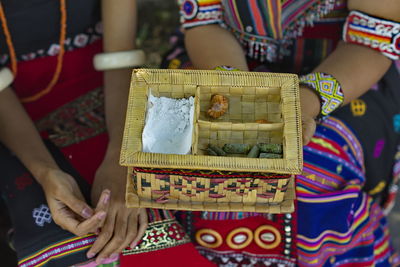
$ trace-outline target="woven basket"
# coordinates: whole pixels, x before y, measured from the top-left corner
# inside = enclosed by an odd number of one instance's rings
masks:
[[[128,167],[126,199],[128,207],[140,207],[185,210],[230,211],[248,211],[278,213],[292,212],[294,208],[294,175],[302,172],[302,159],[301,126],[297,75],[266,73],[186,70],[163,70],[141,69],[133,71],[124,135],[121,153],[120,164]],[[152,95],[178,98],[195,97],[194,127],[193,132],[191,155],[177,155],[142,152],[142,133],[144,126],[148,95],[151,90]],[[283,159],[273,159],[247,158],[243,154],[230,157],[207,156],[205,150],[210,143],[221,146],[227,143],[240,143],[253,145],[259,143],[279,143],[283,145]],[[221,94],[229,98],[229,108],[226,114],[217,119],[211,119],[206,113],[210,104],[210,97],[215,94]],[[255,123],[260,119],[266,119],[268,123]]]

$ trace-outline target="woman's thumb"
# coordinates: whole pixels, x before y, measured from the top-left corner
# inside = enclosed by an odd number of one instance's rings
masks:
[[[83,200],[78,198],[72,194],[69,195],[64,197],[63,201],[65,205],[69,207],[72,211],[86,219],[90,218],[94,213],[93,209],[84,201]]]

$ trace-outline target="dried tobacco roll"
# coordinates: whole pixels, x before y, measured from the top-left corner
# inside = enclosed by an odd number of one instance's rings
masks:
[[[208,148],[212,150],[219,156],[225,156],[227,155],[225,151],[219,147],[215,145],[209,144]]]
[[[283,157],[282,154],[266,153],[260,153],[259,158],[275,159],[281,158]]]
[[[251,147],[250,145],[246,144],[225,144],[222,149],[227,153],[232,154],[246,154],[250,151]]]
[[[262,143],[258,144],[259,147],[261,152],[265,153],[269,153],[282,154],[283,152],[283,146],[280,144],[273,144]]]
[[[258,146],[259,145],[254,145],[250,151],[247,155],[247,158],[258,158],[259,156],[260,150]]]

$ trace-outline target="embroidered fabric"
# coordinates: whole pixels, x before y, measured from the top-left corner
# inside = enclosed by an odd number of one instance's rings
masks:
[[[335,0],[313,0],[315,1],[275,0],[266,2],[229,0],[179,0],[180,7],[181,21],[183,28],[190,28],[202,25],[219,24],[233,33],[245,48],[249,57],[256,60],[274,62],[280,59],[284,56],[290,54],[289,48],[297,37],[301,36],[305,27],[313,24],[318,21],[332,11],[340,4]]]
[[[102,37],[102,26],[101,21],[94,26],[89,28],[84,32],[78,34],[72,37],[66,38],[64,45],[65,45],[65,51],[71,51],[78,48],[81,48],[93,43],[98,40]],[[60,50],[60,46],[56,43],[52,43],[49,47],[30,52],[31,53],[25,53],[17,56],[17,61],[27,61],[32,60],[38,58],[49,56],[54,56],[58,54]],[[0,65],[3,66],[9,63],[9,57],[8,53],[4,54],[0,54]]]
[[[149,224],[147,229],[142,239],[135,248],[126,249],[121,253],[124,255],[128,255],[142,253],[173,247],[191,242],[189,237],[181,226],[173,219],[169,219],[162,221],[156,221]]]
[[[35,123],[39,131],[46,134],[55,145],[61,148],[83,141],[100,134],[106,131],[104,108],[104,97],[102,88],[97,88],[84,95],[81,96],[59,108]]]
[[[351,11],[344,26],[343,35],[343,41],[365,46],[375,50],[392,60],[400,60],[400,23],[374,17],[358,11]]]

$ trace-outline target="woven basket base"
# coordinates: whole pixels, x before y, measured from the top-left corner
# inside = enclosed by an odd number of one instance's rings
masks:
[[[289,185],[282,202],[278,203],[256,203],[253,205],[246,205],[242,203],[199,203],[179,201],[168,203],[159,203],[145,199],[140,198],[134,191],[134,185],[131,176],[128,174],[126,190],[126,204],[128,208],[147,208],[160,209],[179,210],[202,211],[238,212],[247,212],[270,213],[274,214],[291,213],[294,211],[295,188],[294,187],[294,177],[290,178]]]

